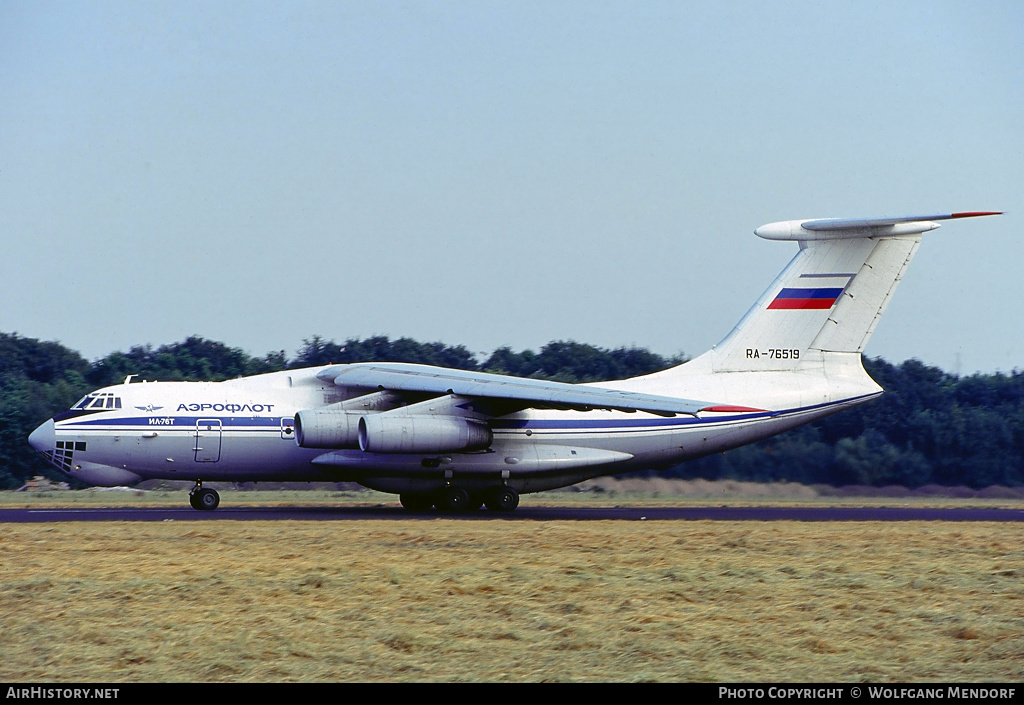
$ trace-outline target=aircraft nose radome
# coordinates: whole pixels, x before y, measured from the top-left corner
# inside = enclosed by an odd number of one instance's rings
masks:
[[[31,446],[36,450],[40,452],[51,451],[55,448],[56,438],[54,421],[49,419],[34,430],[30,435],[28,439]]]

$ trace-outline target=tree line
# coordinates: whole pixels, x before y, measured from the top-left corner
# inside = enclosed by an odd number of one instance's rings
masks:
[[[770,439],[652,474],[671,477],[765,481],[783,480],[813,484],[917,487],[926,484],[980,488],[992,485],[1024,486],[1024,372],[956,376],[913,359],[896,365],[879,358],[865,358],[865,370],[887,391],[881,398]],[[254,358],[240,349],[196,336],[165,346],[140,345],[91,362],[60,344],[0,332],[0,488],[15,488],[34,475],[57,477],[60,473],[31,449],[26,439],[33,428],[96,388],[123,382],[128,374],[152,381],[217,381],[268,372],[334,363],[400,361],[569,382],[590,382],[625,378],[658,371],[685,362],[685,356],[664,357],[642,348],[624,347],[611,350],[571,341],[553,341],[536,351],[499,348],[482,361],[465,347],[382,336],[338,342],[317,336],[305,339],[293,358],[281,350]]]

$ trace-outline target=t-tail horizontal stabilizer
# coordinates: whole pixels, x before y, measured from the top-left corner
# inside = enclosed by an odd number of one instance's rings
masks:
[[[999,212],[988,212],[976,211],[945,214],[872,218],[868,219],[836,219],[794,220],[771,223],[758,228],[753,232],[762,238],[777,240],[811,240],[866,237],[880,237],[917,234],[938,228],[936,221],[1003,214]]]

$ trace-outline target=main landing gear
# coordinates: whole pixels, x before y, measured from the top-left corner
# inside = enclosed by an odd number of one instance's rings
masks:
[[[519,505],[519,493],[511,487],[504,486],[489,488],[481,492],[470,492],[458,486],[450,485],[435,492],[423,493],[406,492],[400,494],[400,502],[405,509],[416,512],[423,512],[435,507],[440,511],[455,512],[466,512],[475,511],[485,506],[492,511],[511,512]]]
[[[516,509],[519,503],[519,496],[518,492],[510,487],[504,486],[493,489],[484,495],[484,501],[485,505],[489,510],[510,512]]]
[[[202,480],[197,480],[195,487],[189,492],[189,503],[193,509],[204,511],[211,511],[216,509],[219,505],[220,499],[219,495],[215,490],[208,488],[202,488]]]

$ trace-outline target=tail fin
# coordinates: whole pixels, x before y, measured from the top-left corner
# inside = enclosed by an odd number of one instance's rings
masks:
[[[873,219],[796,220],[769,224],[754,230],[757,235],[766,239],[799,241],[800,251],[727,337],[707,354],[714,372],[782,370],[797,369],[821,360],[826,353],[861,353],[920,243],[922,233],[939,227],[938,220],[998,214],[991,211]]]

